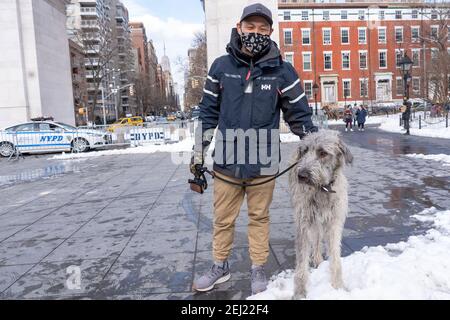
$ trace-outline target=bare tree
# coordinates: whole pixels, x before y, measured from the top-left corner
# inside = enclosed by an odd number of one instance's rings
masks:
[[[189,51],[189,55],[188,60],[178,59],[176,63],[185,74],[186,81],[185,86],[185,107],[191,108],[196,105],[198,105],[203,95],[203,89],[208,71],[207,68],[207,49],[206,34],[203,32],[197,32],[194,36],[191,49]]]
[[[445,104],[449,102],[449,87],[450,65],[450,52],[447,48],[450,43],[450,5],[436,2],[425,7],[424,17],[426,18],[425,29],[420,38],[431,50],[431,62],[427,70],[426,76],[429,82],[428,86],[430,91],[430,95],[435,103]]]
[[[94,115],[94,111],[97,104],[98,98],[102,84],[108,75],[107,69],[113,67],[117,53],[117,43],[114,39],[114,35],[110,28],[105,28],[99,32],[90,32],[83,29],[76,29],[72,30],[72,34],[73,40],[82,46],[87,63],[86,74],[87,78],[91,80],[87,83],[90,85],[88,88],[90,92],[93,92],[92,96],[92,103],[88,103],[86,106],[88,117],[88,121],[92,121],[95,119]]]

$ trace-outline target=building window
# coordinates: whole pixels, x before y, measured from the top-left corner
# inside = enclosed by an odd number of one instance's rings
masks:
[[[431,48],[431,56],[432,60],[434,60],[438,59],[438,58],[439,54],[438,56],[439,50],[436,48]]]
[[[286,21],[290,21],[291,19],[291,12],[289,11],[284,11],[284,20]]]
[[[402,49],[397,49],[396,52],[396,67],[398,68],[400,67],[400,63],[404,56],[404,50]]]
[[[387,51],[379,51],[379,67],[382,68],[387,68]]]
[[[351,69],[350,68],[350,52],[343,52],[341,53],[342,57],[342,69],[347,70]]]
[[[367,97],[368,95],[368,79],[360,79],[360,97]]]
[[[290,64],[294,65],[294,53],[292,53],[286,52],[285,55],[285,61],[289,62]]]
[[[344,79],[343,82],[343,93],[347,98],[351,97],[351,80],[348,79]]]
[[[418,19],[418,10],[414,10],[416,9],[412,10],[412,19]]]
[[[434,9],[431,14],[431,19],[433,20],[437,20],[438,18],[438,14]]]
[[[365,20],[365,14],[364,10],[359,10],[358,13],[358,19],[361,20]]]
[[[310,43],[310,29],[303,29],[301,30],[302,32],[302,44],[305,45],[309,45]]]
[[[396,95],[399,96],[403,96],[404,92],[403,79],[401,77],[397,77],[396,80]]]
[[[384,20],[385,18],[385,12],[384,10],[380,10],[379,13],[379,14],[378,16],[379,20]]]
[[[403,41],[403,27],[395,27],[395,38],[397,43],[402,43]]]
[[[360,51],[359,54],[359,68],[362,69],[367,69],[367,51]]]
[[[324,53],[324,70],[332,70],[332,53],[330,52],[326,52],[328,53]]]
[[[341,20],[347,20],[348,16],[347,11],[345,10],[341,10]]]
[[[347,28],[341,28],[341,43],[344,44],[349,44],[349,29]]]
[[[330,20],[330,15],[329,11],[323,11],[323,20],[326,21]]]
[[[301,18],[302,21],[308,21],[309,17],[308,11],[302,11]]]
[[[312,88],[313,84],[312,81],[304,81],[304,90],[305,94],[309,100],[310,98],[311,100],[313,92]]]
[[[420,65],[420,49],[413,49],[412,51],[412,55],[413,67],[419,67]]]
[[[304,53],[306,52],[302,53],[303,57],[303,70],[306,71],[311,71],[311,53]]]
[[[366,44],[366,28],[358,28],[358,43],[361,44]]]
[[[396,10],[395,13],[395,19],[402,19],[402,11],[400,10]]]
[[[415,95],[418,95],[420,92],[420,78],[418,77],[413,77],[412,80],[412,90]]]
[[[437,26],[431,26],[431,38],[436,39],[438,38],[438,33],[439,27]]]
[[[322,29],[323,33],[323,44],[326,45],[330,45],[331,43],[331,29],[328,28],[324,29],[326,28]]]
[[[378,30],[378,43],[382,44],[386,43],[386,29],[384,26],[383,28],[379,27]]]
[[[415,27],[411,27],[411,41],[413,42],[417,42],[419,41],[420,31],[420,27],[418,26],[413,26]]]
[[[292,30],[284,30],[284,44],[287,45],[292,45]]]

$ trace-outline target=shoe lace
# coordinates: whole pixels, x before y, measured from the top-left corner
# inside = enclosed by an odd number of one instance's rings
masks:
[[[211,268],[209,274],[208,272],[208,277],[211,279],[215,278],[219,276],[224,273],[224,268],[215,264],[213,264],[213,266]]]

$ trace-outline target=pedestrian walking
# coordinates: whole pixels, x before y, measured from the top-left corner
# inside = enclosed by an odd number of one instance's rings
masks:
[[[264,268],[269,255],[269,210],[275,185],[275,180],[261,185],[245,187],[225,182],[220,178],[240,184],[245,183],[254,184],[268,179],[266,174],[262,174],[262,169],[267,167],[267,159],[258,159],[256,164],[249,162],[249,148],[244,148],[244,155],[235,155],[230,157],[230,150],[237,150],[237,140],[225,140],[228,131],[245,130],[255,130],[260,134],[267,134],[268,130],[278,130],[280,122],[280,108],[292,132],[301,138],[308,133],[317,131],[311,120],[312,112],[296,71],[290,63],[283,61],[278,45],[270,39],[273,29],[272,12],[260,2],[246,7],[236,28],[232,29],[231,40],[227,47],[227,55],[217,58],[212,65],[208,74],[200,107],[201,142],[196,141],[190,169],[196,178],[202,173],[204,155],[212,139],[212,131],[217,127],[215,150],[214,175],[214,216],[212,250],[214,262],[209,270],[194,281],[193,288],[198,291],[207,291],[213,289],[215,285],[230,280],[230,269],[228,261],[233,245],[235,222],[246,195],[249,220],[248,228],[249,254],[252,262],[251,273],[251,288],[253,294],[264,291],[267,285],[267,279]],[[264,148],[271,149],[271,137],[262,141],[250,142],[260,150]],[[274,160],[268,155],[269,160],[278,167],[279,152]],[[216,161],[218,155],[223,155],[224,163]]]
[[[358,111],[358,107],[356,103],[355,103],[353,107],[352,108],[353,124],[354,127],[356,127],[357,118],[356,113]]]
[[[411,102],[405,100],[403,110],[404,110],[402,114],[402,119],[404,123],[404,129],[407,131],[403,134],[407,135],[410,135],[410,126],[411,108]]]
[[[360,106],[356,113],[356,116],[358,124],[358,131],[364,131],[364,125],[366,121],[367,115],[367,111],[363,105],[360,105]]]
[[[346,124],[345,129],[346,133],[348,130],[349,127],[351,132],[352,130],[353,132],[353,125],[352,127],[353,119],[353,115],[350,104],[345,108],[344,113],[344,120]]]

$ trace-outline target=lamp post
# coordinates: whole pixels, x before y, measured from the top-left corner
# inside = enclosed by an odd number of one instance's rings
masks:
[[[317,96],[319,88],[318,84],[316,83],[314,83],[313,87],[312,87],[314,95],[315,105],[315,114],[317,117],[318,113],[317,98]]]
[[[409,81],[411,77],[410,71],[413,64],[413,62],[405,53],[404,57],[402,59],[399,63],[403,77],[404,87],[404,94],[403,105],[406,106],[406,109],[402,116],[404,121],[404,127],[406,130],[405,136],[410,134],[410,127],[409,123],[410,119],[410,103],[408,102],[409,98]]]
[[[413,64],[413,61],[408,57],[406,53],[402,59],[399,63],[401,70],[403,78],[404,86],[404,103],[406,103],[409,99],[409,81],[411,77],[410,71]]]

